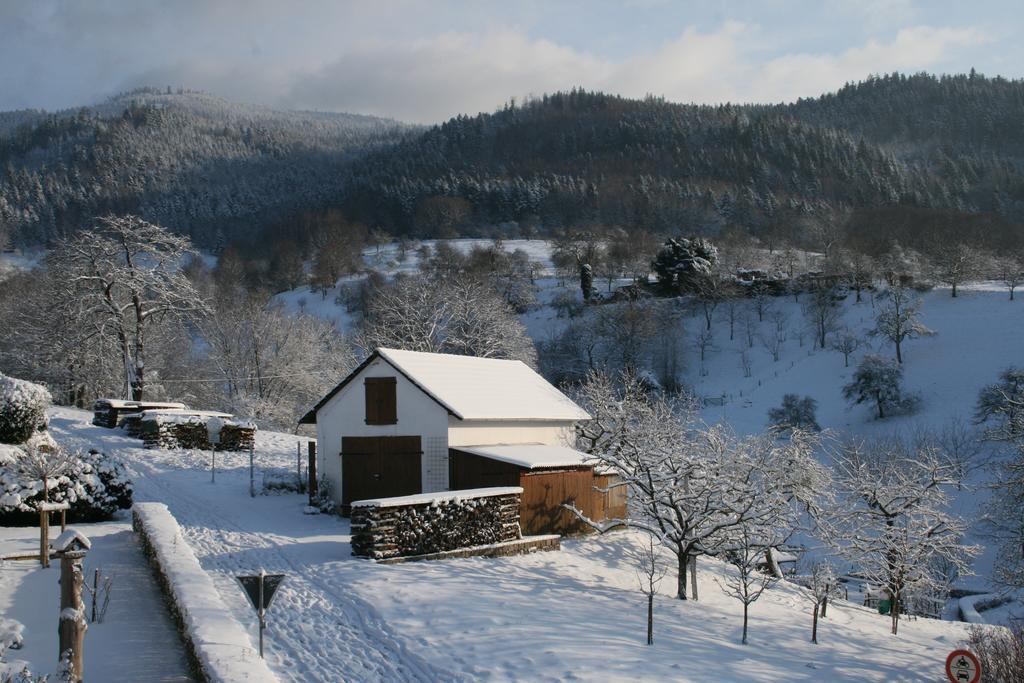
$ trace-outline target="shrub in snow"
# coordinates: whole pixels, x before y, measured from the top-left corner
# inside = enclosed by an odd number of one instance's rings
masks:
[[[47,423],[46,411],[53,401],[50,392],[43,386],[14,378],[0,375],[0,443],[11,444],[20,444],[26,442],[35,432],[45,430]]]
[[[67,466],[47,480],[48,497],[51,502],[70,502],[69,516],[71,520],[83,522],[107,519],[117,510],[131,508],[133,489],[121,461],[96,451],[78,452],[67,455],[57,450],[68,460]],[[0,450],[0,525],[15,525],[34,524],[38,522],[37,506],[44,498],[42,479],[32,473],[30,445],[24,447],[10,447]]]
[[[979,393],[975,416],[977,423],[995,421],[998,426],[990,431],[988,437],[998,439],[1010,439],[1024,433],[1024,370],[1012,366],[1001,372],[997,383],[985,386]]]
[[[856,370],[852,381],[843,387],[843,397],[855,404],[867,402],[875,404],[878,419],[884,418],[888,415],[912,413],[918,403],[917,397],[903,394],[902,387],[903,372],[901,365],[897,362],[878,355],[866,355]]]
[[[975,626],[969,631],[968,642],[969,649],[978,656],[985,680],[1002,681],[1009,683],[1024,683],[1024,626],[1018,623],[1007,628],[992,626]]]
[[[780,407],[769,409],[768,414],[770,424],[781,432],[788,432],[794,429],[800,429],[806,431],[822,431],[816,419],[817,402],[808,395],[801,399],[797,394],[785,394]]]

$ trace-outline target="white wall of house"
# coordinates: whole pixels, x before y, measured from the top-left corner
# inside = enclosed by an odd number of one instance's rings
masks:
[[[448,419],[448,443],[450,447],[477,445],[512,444],[538,443],[548,445],[561,445],[574,446],[574,422],[550,421],[461,421],[449,414]]]
[[[448,489],[448,411],[413,384],[383,359],[379,358],[364,369],[324,406],[317,412],[318,469],[330,483],[332,495],[336,502],[341,502],[342,482],[341,449],[343,437],[407,436],[419,436],[424,453],[421,460],[423,492],[443,491]],[[363,380],[368,377],[396,377],[396,397],[397,423],[392,425],[366,425],[365,392]]]

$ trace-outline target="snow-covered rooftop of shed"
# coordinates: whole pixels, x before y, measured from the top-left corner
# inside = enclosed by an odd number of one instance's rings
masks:
[[[454,447],[457,450],[530,469],[542,468],[579,466],[593,464],[592,458],[589,462],[587,454],[564,446],[537,444],[521,444],[509,445],[501,444],[499,445],[475,445]]]
[[[520,487],[486,487],[488,488],[468,489],[426,493],[395,497],[359,500],[351,503],[351,507],[392,507],[442,502],[516,494],[521,494],[524,490]]]
[[[590,418],[587,413],[527,365],[519,361],[409,351],[381,348],[378,353],[459,418],[465,420],[540,420],[571,421]]]

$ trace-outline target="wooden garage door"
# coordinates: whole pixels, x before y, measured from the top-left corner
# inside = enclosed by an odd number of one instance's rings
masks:
[[[342,505],[347,506],[354,500],[408,495],[422,492],[421,471],[421,450],[420,436],[406,437],[348,437],[342,439]]]

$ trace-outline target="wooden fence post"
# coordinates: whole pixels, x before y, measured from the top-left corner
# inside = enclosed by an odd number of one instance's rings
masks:
[[[82,593],[85,581],[82,564],[89,546],[89,541],[72,529],[61,535],[57,542],[61,560],[60,594],[59,641],[58,662],[66,661],[69,666],[69,680],[75,683],[80,683],[84,677],[84,637],[87,627]]]
[[[308,441],[308,465],[307,469],[308,479],[308,490],[309,506],[314,505],[314,500],[318,495],[317,469],[316,460],[316,441]]]
[[[42,568],[47,568],[50,566],[49,555],[49,511],[44,504],[40,504],[40,560]]]

